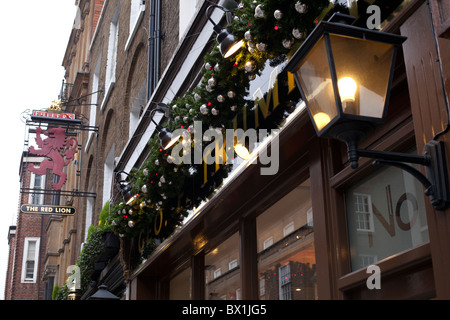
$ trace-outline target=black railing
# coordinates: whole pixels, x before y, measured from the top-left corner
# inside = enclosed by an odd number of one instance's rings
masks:
[[[70,97],[71,92],[74,84],[66,83],[63,79],[61,89],[58,98],[60,100],[64,103],[68,102]]]

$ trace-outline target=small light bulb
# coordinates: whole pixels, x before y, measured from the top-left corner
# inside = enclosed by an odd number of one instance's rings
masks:
[[[313,116],[314,120],[315,123],[318,129],[319,130],[320,130],[328,124],[331,120],[329,115],[323,112],[318,112],[320,113],[317,113]]]

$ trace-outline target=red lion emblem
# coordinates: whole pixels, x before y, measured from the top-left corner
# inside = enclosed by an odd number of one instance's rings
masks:
[[[74,157],[77,152],[78,143],[76,137],[66,137],[64,128],[52,128],[42,133],[49,137],[43,140],[42,141],[41,134],[42,130],[39,126],[36,130],[36,136],[35,141],[40,149],[36,150],[33,145],[29,148],[29,152],[34,155],[48,157],[40,163],[40,167],[36,167],[30,163],[27,168],[32,172],[38,175],[45,175],[47,169],[53,170],[53,174],[60,176],[59,182],[52,185],[53,190],[60,190],[66,181],[67,179],[67,174],[63,172],[64,167],[68,165]]]

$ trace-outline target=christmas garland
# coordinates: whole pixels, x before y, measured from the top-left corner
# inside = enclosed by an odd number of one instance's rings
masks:
[[[246,43],[238,53],[227,59],[223,59],[216,45],[204,58],[203,77],[199,86],[169,103],[171,110],[170,121],[164,124],[171,131],[184,127],[190,135],[190,139],[183,139],[182,143],[194,144],[194,121],[201,121],[203,131],[212,128],[222,133],[228,128],[233,128],[232,119],[238,115],[248,111],[254,102],[246,99],[251,81],[262,72],[268,60],[274,65],[284,61],[287,55],[298,47],[315,26],[326,8],[330,8],[329,0],[304,0],[300,1],[284,0],[268,0],[262,1],[242,0],[235,12],[235,18],[228,27],[237,38],[245,39]],[[146,160],[139,169],[132,169],[130,182],[135,195],[135,200],[130,206],[121,202],[113,206],[108,221],[112,230],[122,237],[139,237],[147,239],[163,239],[171,235],[177,226],[181,225],[184,217],[194,208],[211,195],[230,171],[230,167],[226,164],[209,176],[206,184],[203,180],[203,165],[195,164],[175,164],[170,150],[163,150],[160,146],[158,138],[154,137],[149,142],[151,150]],[[203,140],[203,148],[211,142]]]

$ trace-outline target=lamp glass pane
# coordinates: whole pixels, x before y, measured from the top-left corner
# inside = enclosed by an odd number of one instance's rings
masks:
[[[322,130],[337,114],[335,99],[333,91],[332,82],[324,38],[322,36],[320,39],[302,61],[297,70],[296,75],[305,96],[307,105],[314,120],[315,125],[318,131]]]
[[[338,87],[344,113],[374,118],[382,118],[383,116],[394,49],[394,45],[381,42],[354,38],[338,35],[330,35],[330,40],[335,67]]]

